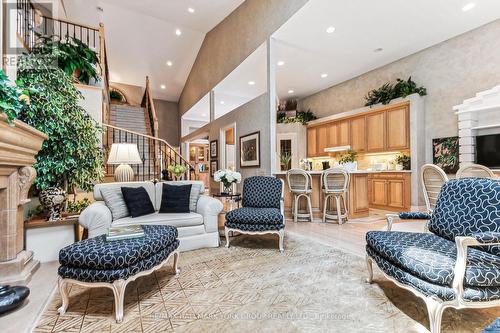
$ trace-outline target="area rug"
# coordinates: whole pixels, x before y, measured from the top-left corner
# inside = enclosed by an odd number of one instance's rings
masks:
[[[61,316],[56,313],[61,301],[57,290],[34,328],[34,332],[392,332],[425,332],[428,324],[424,303],[407,291],[401,289],[385,279],[375,267],[375,283],[371,285],[365,283],[366,271],[364,259],[298,236],[287,235],[284,254],[278,253],[277,237],[256,237],[240,236],[232,238],[231,248],[203,249],[180,254],[181,273],[177,278],[169,267],[159,271],[150,276],[141,278],[127,287],[124,323],[116,324],[114,320],[112,295],[109,289],[87,289],[80,287],[73,287],[70,293],[70,303],[67,313]],[[479,332],[500,315],[497,309],[459,311],[447,309],[443,319],[443,332]]]

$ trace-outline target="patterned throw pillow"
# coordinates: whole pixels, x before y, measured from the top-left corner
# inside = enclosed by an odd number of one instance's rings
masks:
[[[106,205],[110,210],[112,215],[113,221],[119,219],[129,216],[130,214],[125,202],[120,187],[114,188],[101,188],[101,193]]]

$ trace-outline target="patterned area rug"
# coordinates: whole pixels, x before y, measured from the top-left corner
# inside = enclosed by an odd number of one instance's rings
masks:
[[[57,290],[33,332],[264,332],[425,332],[428,324],[424,303],[407,291],[398,288],[382,276],[375,267],[375,284],[369,285],[364,283],[366,272],[364,259],[296,236],[287,235],[284,254],[279,254],[276,237],[255,237],[239,236],[232,239],[232,248],[203,249],[181,254],[180,264],[182,271],[178,277],[174,277],[172,269],[168,267],[150,276],[141,278],[127,287],[124,323],[116,324],[114,320],[112,295],[109,289],[88,289],[73,287],[70,294],[70,304],[66,315],[58,316],[57,309],[60,304],[60,297]],[[500,315],[498,309],[469,310],[459,311],[447,309],[443,319],[443,332],[479,332]]]

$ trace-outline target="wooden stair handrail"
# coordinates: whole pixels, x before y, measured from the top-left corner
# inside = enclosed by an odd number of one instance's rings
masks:
[[[146,108],[147,112],[148,112],[152,123],[151,124],[152,133],[154,137],[158,137],[158,126],[159,128],[158,122],[157,115],[154,104],[153,98],[151,92],[150,85],[149,76],[146,76],[146,85],[144,94],[143,99],[142,106]]]
[[[133,131],[123,128],[107,124],[103,124],[102,123],[103,127],[111,128],[125,132],[138,136],[155,140],[164,144],[176,154],[174,155],[178,155],[182,161],[186,163],[190,168],[194,168],[189,163],[181,154],[176,151],[174,147],[171,146],[168,142],[163,139],[145,134],[140,133],[135,131]]]

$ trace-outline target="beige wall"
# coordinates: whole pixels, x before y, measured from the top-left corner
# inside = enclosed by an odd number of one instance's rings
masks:
[[[171,145],[177,147],[179,146],[180,136],[180,120],[178,107],[178,103],[156,99],[154,99],[155,108],[157,115],[159,127],[159,131],[158,136],[163,139],[167,141]]]
[[[271,175],[271,158],[270,113],[262,111],[269,109],[269,95],[266,93],[243,105],[183,138],[184,141],[189,141],[189,139],[198,137],[200,133],[209,133],[209,140],[218,140],[219,144],[218,158],[219,164],[219,168],[221,167],[220,162],[221,151],[220,142],[220,130],[236,122],[236,170],[241,173],[243,179],[251,176],[260,175]],[[260,131],[260,153],[261,163],[260,168],[240,168],[239,138],[256,131]],[[219,183],[214,182],[212,177],[210,181],[212,191],[219,191]],[[238,184],[238,190],[241,191],[241,184]]]
[[[181,115],[191,108],[194,104],[204,96],[233,70],[274,32],[283,24],[299,9],[309,0],[247,0],[206,35],[181,95],[179,102],[179,109]]]
[[[452,110],[453,105],[461,104],[463,100],[474,96],[476,92],[488,89],[500,83],[500,19],[489,24],[402,59],[390,64],[310,96],[299,101],[299,107],[304,110],[311,109],[319,118],[361,107],[365,102],[364,97],[368,91],[376,88],[389,81],[394,82],[398,77],[405,78],[411,77],[417,84],[425,86],[428,92],[425,105],[426,111],[426,156],[430,156],[431,138],[454,136],[458,134],[457,117]]]

